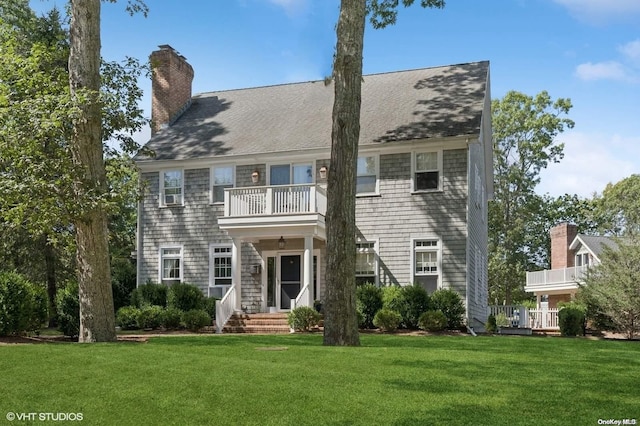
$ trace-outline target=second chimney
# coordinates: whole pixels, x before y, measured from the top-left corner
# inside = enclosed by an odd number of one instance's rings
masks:
[[[566,223],[561,223],[550,230],[551,246],[551,269],[561,269],[575,266],[575,258],[569,247],[577,235],[577,225]]]
[[[191,102],[192,90],[192,84],[194,73],[192,66],[187,62],[185,57],[176,52],[170,45],[160,45],[158,50],[151,53],[150,58],[152,70],[152,118],[151,129],[153,134],[170,125],[188,108]]]

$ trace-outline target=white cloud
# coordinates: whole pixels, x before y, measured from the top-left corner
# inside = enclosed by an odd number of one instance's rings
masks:
[[[296,18],[306,14],[309,10],[309,0],[267,0],[271,3],[282,8],[285,12],[290,18]]]
[[[567,8],[572,15],[578,19],[594,24],[604,24],[612,21],[621,20],[633,19],[634,16],[640,16],[640,1],[636,0],[552,0]]]
[[[558,141],[565,144],[565,157],[560,162],[549,165],[541,174],[541,182],[536,191],[541,194],[548,193],[553,196],[557,196],[565,194],[576,194],[583,197],[591,197],[594,192],[601,193],[608,183],[614,183],[634,173],[640,172],[640,158],[632,153],[640,143],[640,137],[632,137],[617,135],[609,135],[571,131],[558,137]]]
[[[633,41],[619,47],[618,50],[630,61],[640,66],[640,39]]]
[[[631,81],[634,79],[632,74],[625,66],[618,62],[614,61],[608,61],[602,62],[595,63],[589,62],[578,65],[575,72],[578,78],[586,81],[601,80],[605,79],[609,80],[626,81]]]

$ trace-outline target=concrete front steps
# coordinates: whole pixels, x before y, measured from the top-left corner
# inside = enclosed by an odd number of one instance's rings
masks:
[[[287,313],[272,313],[242,314],[235,313],[229,320],[223,328],[222,333],[245,333],[268,334],[282,334],[289,333],[290,329],[287,320]]]

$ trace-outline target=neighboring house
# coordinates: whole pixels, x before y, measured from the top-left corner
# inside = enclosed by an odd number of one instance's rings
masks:
[[[206,93],[191,97],[192,67],[172,47],[165,45],[151,55],[153,68],[153,134],[147,145],[156,156],[138,155],[135,159],[147,191],[138,208],[138,285],[148,281],[170,285],[177,282],[195,283],[207,296],[224,297],[221,305],[228,311],[262,312],[285,311],[323,298],[327,263],[325,222],[327,174],[331,174],[330,153],[334,88],[332,82],[318,81]],[[356,186],[357,258],[355,274],[358,282],[371,282],[381,286],[419,283],[430,293],[439,288],[453,288],[465,301],[468,325],[481,329],[487,317],[487,202],[493,195],[492,143],[489,62],[473,63],[363,76],[361,124]]]
[[[559,302],[567,302],[573,300],[589,266],[600,264],[600,255],[605,247],[616,248],[615,242],[609,238],[601,236],[593,236],[578,234],[576,225],[563,223],[550,230],[551,244],[551,270],[546,270],[527,273],[525,291],[535,293],[538,309],[543,308],[557,309]]]

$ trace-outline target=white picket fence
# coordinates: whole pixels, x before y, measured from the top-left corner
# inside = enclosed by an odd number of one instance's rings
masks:
[[[501,314],[506,317],[511,327],[524,327],[533,329],[548,330],[559,330],[558,317],[558,308],[529,309],[523,306],[509,305],[491,305],[488,312],[496,317]]]

